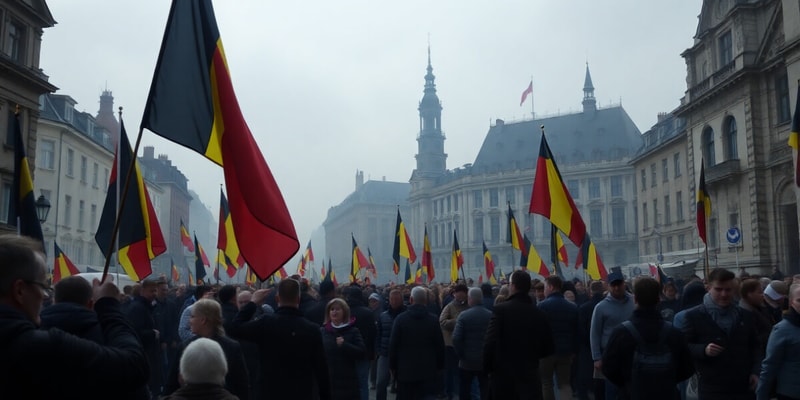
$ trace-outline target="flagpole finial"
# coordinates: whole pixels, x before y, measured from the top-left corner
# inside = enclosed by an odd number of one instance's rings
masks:
[[[540,125],[540,128],[543,135],[545,132],[545,127],[544,125]]]

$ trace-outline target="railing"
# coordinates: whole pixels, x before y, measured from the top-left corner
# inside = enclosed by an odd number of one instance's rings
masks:
[[[706,182],[711,183],[723,180],[734,176],[740,173],[740,159],[730,159],[709,167],[706,171]]]

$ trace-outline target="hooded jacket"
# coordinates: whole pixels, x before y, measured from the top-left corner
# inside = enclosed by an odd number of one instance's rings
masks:
[[[590,333],[590,342],[593,361],[600,360],[613,330],[615,328],[631,317],[634,309],[634,302],[632,297],[627,291],[622,299],[618,299],[609,294],[596,306],[592,315]]]

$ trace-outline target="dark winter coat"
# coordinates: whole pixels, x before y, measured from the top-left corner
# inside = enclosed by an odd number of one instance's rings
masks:
[[[389,351],[389,358],[390,370],[395,371],[395,376],[398,382],[426,382],[437,377],[438,372],[444,370],[444,342],[437,316],[429,313],[424,305],[410,305],[407,310],[396,317],[390,338]]]
[[[257,308],[256,304],[251,302],[242,308],[227,333],[231,338],[249,341],[258,344],[260,359],[260,379],[262,392],[270,394],[270,398],[308,400],[314,399],[315,386],[320,400],[330,399],[330,383],[327,362],[319,327],[306,319],[298,308],[288,307],[279,307],[274,314],[266,314],[258,320],[251,320]]]
[[[66,332],[99,344],[105,344],[105,338],[97,315],[95,311],[74,303],[57,303],[42,310],[40,314],[41,322],[40,327],[45,330],[53,328],[58,328]]]
[[[234,340],[224,336],[215,336],[210,338],[219,344],[224,353],[227,364],[228,371],[225,377],[225,389],[242,400],[247,400],[249,397],[249,372],[246,366],[244,358],[240,344]],[[199,336],[194,336],[182,344],[178,351],[174,364],[170,368],[168,377],[164,387],[163,393],[168,394],[172,394],[176,392],[180,386],[178,378],[179,374],[179,362],[185,348],[191,343],[201,337]]]
[[[211,384],[189,384],[180,388],[167,397],[160,398],[163,400],[237,400],[240,398],[225,390],[221,385]]]
[[[135,332],[121,313],[119,300],[104,297],[96,302],[94,308],[103,329],[108,347],[67,333],[59,329],[39,330],[27,316],[15,308],[5,305],[0,305],[0,365],[0,386],[8,393],[23,393],[25,398],[38,399],[72,398],[93,399],[107,398],[109,393],[117,393],[136,390],[146,384],[149,378],[149,368],[144,352]]]
[[[406,306],[402,306],[397,310],[390,308],[380,314],[377,325],[376,344],[376,351],[378,356],[388,357],[388,351],[392,329],[395,320],[398,315],[406,310]]]
[[[366,352],[364,355],[364,360],[371,360],[375,358],[375,343],[377,335],[376,321],[374,317],[373,311],[368,308],[363,298],[361,289],[354,287],[348,289],[346,301],[350,309],[351,316],[355,318],[355,323],[362,336],[364,342],[366,346]]]
[[[687,379],[693,375],[695,371],[692,358],[685,338],[680,330],[670,325],[665,341],[665,346],[670,349],[675,373],[671,376],[664,376],[653,384],[649,385],[645,382],[636,382],[641,391],[637,393],[630,393],[634,353],[637,347],[637,342],[628,329],[621,325],[613,330],[602,359],[602,370],[605,377],[628,394],[631,400],[643,399],[654,400],[660,399],[675,400],[677,393],[674,389],[678,383]],[[646,344],[657,343],[660,337],[662,327],[665,323],[660,313],[656,308],[635,310],[630,320]],[[661,381],[672,387],[673,391],[660,390]],[[658,391],[647,392],[648,387]]]
[[[326,355],[331,385],[331,398],[335,400],[351,400],[360,398],[359,381],[356,366],[357,361],[363,360],[366,350],[365,345],[360,333],[352,321],[346,327],[334,328],[329,322],[319,329],[322,334],[323,344]],[[343,337],[344,342],[340,347],[336,342],[337,337]]]
[[[577,333],[578,325],[578,309],[576,305],[566,300],[561,292],[555,292],[548,295],[546,299],[536,306],[545,314],[550,325],[553,336],[555,354],[561,356],[565,355],[576,354],[578,349],[578,337]]]
[[[704,303],[686,311],[683,329],[699,376],[699,394],[702,399],[723,399],[754,398],[753,392],[749,388],[749,378],[751,374],[758,376],[763,356],[752,313],[738,307],[730,334],[726,333],[712,318],[708,312]],[[726,349],[716,357],[710,357],[705,354],[705,348],[711,341],[721,345]]]
[[[324,322],[325,318],[325,311],[328,302],[335,297],[330,297],[328,298],[323,298],[318,301],[312,306],[304,313],[305,318],[312,322],[318,326],[322,326]]]
[[[483,371],[483,348],[488,327],[492,312],[481,305],[476,305],[460,313],[457,319],[452,338],[453,346],[459,359],[459,368],[472,371]]]

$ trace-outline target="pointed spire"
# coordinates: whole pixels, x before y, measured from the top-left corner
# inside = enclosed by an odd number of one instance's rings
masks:
[[[435,95],[436,90],[435,89],[435,76],[432,72],[433,70],[431,62],[431,56],[430,43],[429,41],[427,50],[428,54],[428,62],[426,70],[427,70],[427,74],[425,76],[425,91],[426,95],[429,91]]]
[[[596,104],[596,100],[594,94],[594,88],[591,77],[587,60],[586,66],[585,79],[583,91],[584,93],[584,97],[582,102],[583,108],[585,114],[592,115],[597,109]]]
[[[585,81],[584,86],[584,92],[588,91],[593,93],[594,88],[591,77],[590,72],[588,65],[588,60],[586,63]]]

